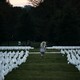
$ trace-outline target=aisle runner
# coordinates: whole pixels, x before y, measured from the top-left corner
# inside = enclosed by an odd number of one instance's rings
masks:
[[[28,56],[29,51],[27,50],[30,49],[34,49],[31,47],[0,47],[0,80],[4,80],[4,76],[8,74],[8,73],[12,71],[12,69],[19,67],[19,65],[20,65],[24,62],[25,62]],[[3,50],[4,50],[4,51],[3,52]]]
[[[58,49],[62,52],[60,53],[64,55],[65,54],[67,54],[68,65],[69,63],[73,64],[80,72],[80,46],[53,46],[51,47],[47,47],[47,49]]]

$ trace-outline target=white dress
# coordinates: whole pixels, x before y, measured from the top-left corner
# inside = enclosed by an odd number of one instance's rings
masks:
[[[41,53],[45,53],[46,49],[46,42],[43,41],[40,45],[40,51]]]

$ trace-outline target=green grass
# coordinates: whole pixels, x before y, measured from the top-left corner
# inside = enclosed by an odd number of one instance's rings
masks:
[[[55,49],[46,49],[46,52],[59,52],[61,50]],[[39,52],[41,50],[38,48],[33,47],[35,48],[33,49],[28,50],[31,52]]]
[[[19,66],[19,68],[14,69],[14,70],[7,75],[6,74],[5,80],[80,80],[80,72],[75,68],[76,67],[70,64],[67,64],[67,62],[66,57],[61,55],[62,54],[45,54],[44,58],[41,57],[40,54],[30,54],[26,62]]]

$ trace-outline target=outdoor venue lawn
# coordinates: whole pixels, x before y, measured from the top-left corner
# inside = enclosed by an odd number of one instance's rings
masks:
[[[67,64],[66,56],[62,56],[62,54],[56,54],[58,53],[54,54],[55,53],[51,54],[53,53],[48,54],[50,53],[44,54],[46,55],[42,58],[39,53],[37,54],[29,54],[29,56],[26,62],[19,66],[19,68],[14,69],[14,70],[7,75],[6,74],[5,80],[80,80],[80,73],[75,66],[71,65],[72,64]]]

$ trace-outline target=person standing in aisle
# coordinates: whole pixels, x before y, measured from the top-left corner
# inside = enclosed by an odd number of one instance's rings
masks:
[[[44,56],[46,49],[46,42],[44,41],[43,40],[40,44],[40,50],[41,56]]]

